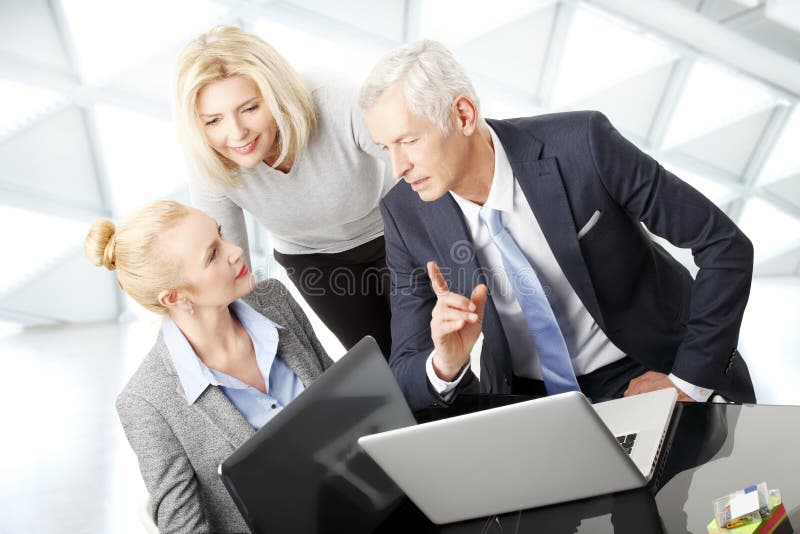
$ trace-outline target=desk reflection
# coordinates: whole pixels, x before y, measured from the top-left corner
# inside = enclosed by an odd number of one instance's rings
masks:
[[[395,530],[385,523],[379,532],[402,532],[405,525],[413,525],[413,532],[458,534],[561,533],[664,533],[673,534],[706,533],[705,525],[713,518],[712,502],[714,498],[761,481],[780,489],[792,526],[800,525],[800,465],[795,444],[800,442],[800,407],[716,404],[706,403],[678,403],[659,463],[657,476],[645,488],[442,526],[432,525],[411,502],[406,502],[398,513]],[[526,396],[504,395],[499,396],[463,395],[450,408],[428,409],[414,414],[420,423],[532,399]]]

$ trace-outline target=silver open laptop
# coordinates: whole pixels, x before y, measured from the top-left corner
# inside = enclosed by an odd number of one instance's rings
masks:
[[[552,504],[645,486],[652,477],[678,394],[671,388],[591,405],[581,393],[571,392],[442,420],[361,437],[358,442],[431,521],[441,524]]]

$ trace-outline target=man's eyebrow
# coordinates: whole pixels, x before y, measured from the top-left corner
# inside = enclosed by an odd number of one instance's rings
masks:
[[[409,137],[413,137],[414,136],[410,133],[403,133],[405,134],[399,136],[392,141],[390,142],[393,144],[399,143],[400,141]],[[380,147],[386,146],[384,144],[373,140],[373,143]]]

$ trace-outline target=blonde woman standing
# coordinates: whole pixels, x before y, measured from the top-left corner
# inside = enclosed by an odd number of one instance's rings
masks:
[[[394,184],[390,168],[371,139],[358,106],[355,90],[327,80],[301,77],[267,42],[236,27],[218,26],[189,43],[177,62],[175,96],[179,139],[194,170],[189,184],[193,203],[217,219],[231,240],[243,248],[245,261],[251,266],[243,212],[248,211],[272,234],[274,256],[315,311],[348,350],[365,335],[373,335],[388,358],[390,350],[388,284],[379,201]]]
[[[160,201],[147,205],[117,226],[109,220],[97,220],[90,229],[85,242],[86,255],[93,264],[115,271],[121,288],[145,308],[165,317],[154,345],[117,399],[117,410],[129,442],[137,456],[150,499],[151,515],[162,532],[248,532],[247,526],[216,472],[218,465],[297,396],[332,363],[314,333],[303,311],[278,280],[267,280],[256,285],[243,259],[243,251],[221,234],[219,224],[203,212],[172,201]]]

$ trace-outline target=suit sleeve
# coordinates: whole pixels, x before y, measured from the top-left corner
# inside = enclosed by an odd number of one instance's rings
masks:
[[[437,300],[427,275],[425,261],[417,262],[407,248],[389,208],[385,202],[381,202],[386,246],[386,262],[391,274],[391,320],[392,348],[389,364],[412,410],[416,411],[427,407],[444,405],[455,398],[457,394],[448,394],[449,401],[437,393],[427,379],[426,362],[433,349],[430,327],[431,314]],[[456,392],[473,385],[475,377],[469,370],[459,383]]]
[[[136,454],[142,475],[150,497],[151,512],[161,533],[210,533],[211,529],[201,502],[198,483],[192,466],[179,441],[162,415],[145,399],[137,395],[122,393],[117,400],[117,410],[129,443]]]
[[[717,206],[693,188],[668,171],[622,136],[601,113],[594,112],[589,118],[588,141],[597,174],[608,192],[631,217],[643,223],[654,234],[664,238],[677,247],[691,249],[695,263],[699,270],[692,285],[686,334],[676,353],[672,373],[693,384],[714,389],[720,385],[728,359],[737,344],[740,326],[749,294],[753,264],[753,248],[749,239]]]
[[[190,197],[193,205],[215,219],[221,226],[224,234],[229,240],[242,248],[244,259],[252,273],[253,267],[249,253],[249,244],[243,209],[232,200],[222,191],[215,191],[201,183],[200,179],[196,177],[189,180]]]

